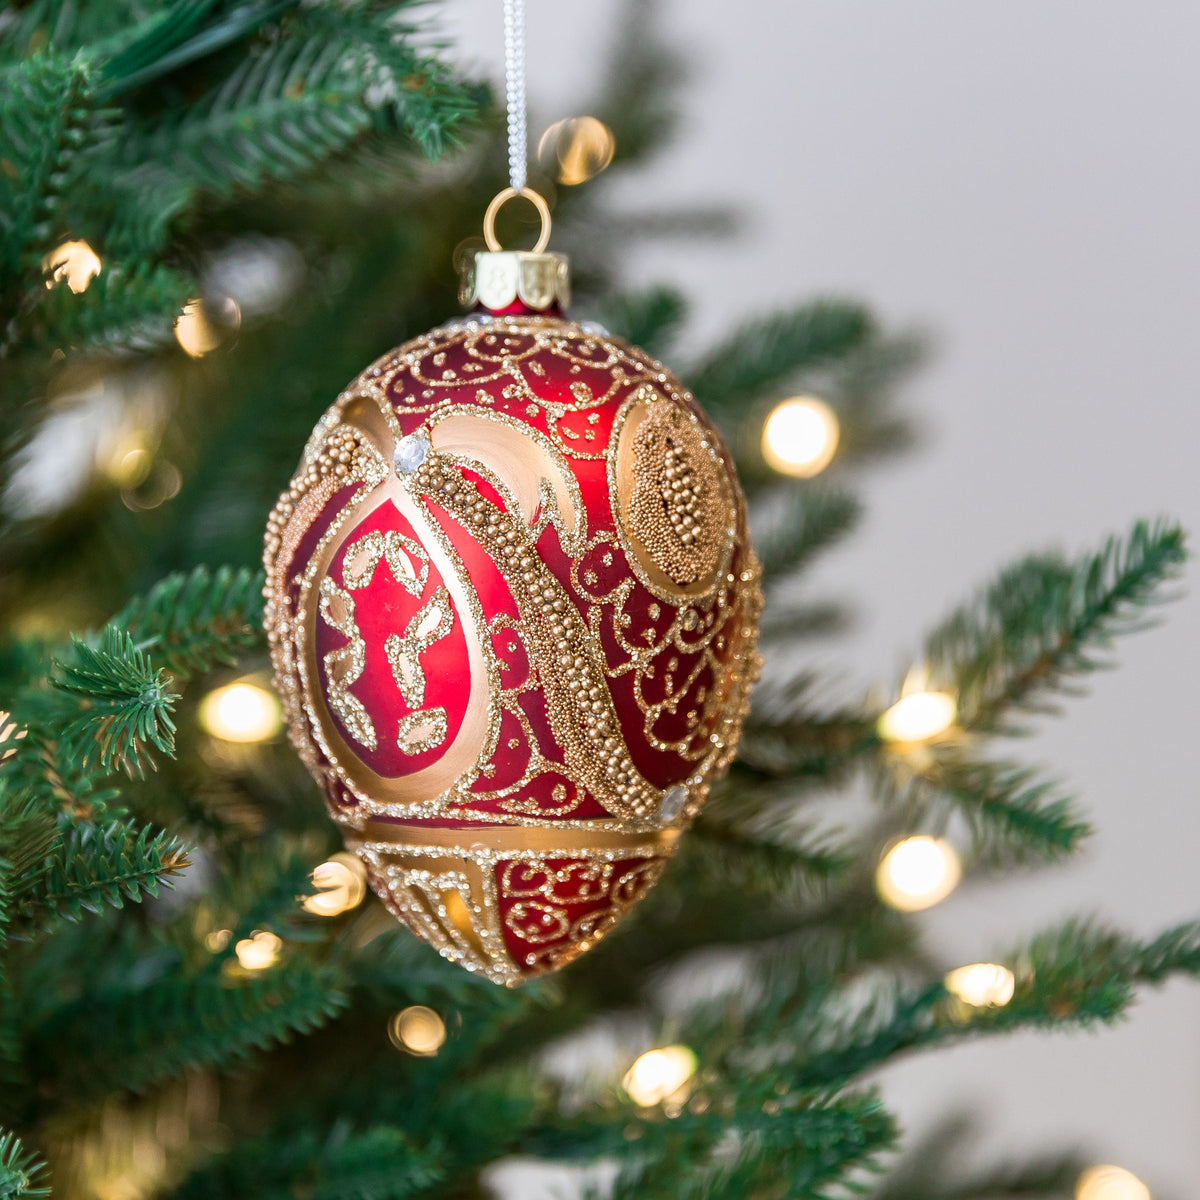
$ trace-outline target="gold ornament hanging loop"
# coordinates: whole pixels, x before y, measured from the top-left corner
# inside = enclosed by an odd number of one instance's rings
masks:
[[[510,200],[521,197],[530,201],[538,213],[541,223],[540,235],[532,250],[533,254],[540,254],[545,250],[549,242],[552,224],[549,206],[543,197],[531,188],[523,187],[519,190],[510,186],[503,189],[492,199],[485,213],[483,224],[484,237],[488,250],[494,252],[500,252],[504,249],[495,234],[495,220],[502,207]]]

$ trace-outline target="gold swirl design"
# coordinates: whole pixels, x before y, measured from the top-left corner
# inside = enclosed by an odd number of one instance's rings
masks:
[[[351,736],[368,750],[375,750],[379,742],[370,714],[349,689],[361,677],[365,663],[365,643],[355,622],[355,605],[352,597],[327,576],[320,584],[320,612],[325,621],[348,639],[346,645],[327,653],[323,660],[328,687],[328,702]]]

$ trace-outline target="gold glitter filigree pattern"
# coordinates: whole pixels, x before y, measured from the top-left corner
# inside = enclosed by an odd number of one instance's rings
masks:
[[[454,619],[447,590],[441,586],[430,600],[411,620],[403,637],[397,634],[388,635],[385,645],[385,651],[401,694],[409,707],[418,708],[425,703],[426,680],[421,658],[423,652],[450,632]]]
[[[447,715],[445,709],[439,706],[411,713],[398,722],[397,744],[405,754],[414,755],[433,749],[441,745],[447,735]]]
[[[365,645],[355,622],[355,606],[353,598],[327,576],[320,586],[320,611],[322,618],[348,639],[344,647],[329,652],[323,657],[326,674],[329,681],[328,700],[352,737],[368,749],[374,750],[378,743],[374,725],[365,707],[349,689],[362,675],[365,659]]]
[[[394,578],[412,595],[419,596],[424,590],[428,574],[428,557],[419,544],[412,539],[394,531],[383,532],[374,529],[346,550],[343,568],[343,582],[348,589],[357,589],[368,585],[381,558],[385,558]]]

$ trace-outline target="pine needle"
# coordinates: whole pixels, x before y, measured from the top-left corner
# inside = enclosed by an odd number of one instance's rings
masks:
[[[143,595],[135,598],[111,620],[111,625],[125,629],[140,651],[149,652],[178,677],[185,679],[218,665],[235,663],[238,652],[256,644],[260,637],[263,576],[261,571],[223,566],[212,570],[201,565],[190,572],[168,576]]]
[[[170,691],[167,672],[152,667],[144,653],[135,645],[129,634],[109,625],[97,645],[74,638],[69,660],[55,662],[54,688],[79,698],[79,714],[71,719],[62,731],[61,741],[66,755],[74,757],[86,768],[94,764],[104,771],[119,769],[131,775],[143,775],[152,762],[151,749],[173,754],[175,726],[171,713],[177,694]]]

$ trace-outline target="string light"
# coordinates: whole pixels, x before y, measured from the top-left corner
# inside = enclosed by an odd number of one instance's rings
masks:
[[[417,1057],[431,1057],[436,1055],[446,1038],[445,1026],[440,1016],[433,1010],[425,1006],[417,1005],[405,1008],[394,1016],[388,1026],[389,1039],[396,1048]]]
[[[318,890],[313,894],[304,898],[301,904],[305,911],[322,917],[333,917],[357,907],[366,896],[365,868],[357,857],[340,851],[312,871],[312,882]]]
[[[86,290],[93,278],[100,274],[102,269],[101,259],[87,242],[82,240],[75,240],[62,243],[44,257],[42,262],[43,270],[51,274],[46,287],[52,287],[56,282],[65,281],[72,292],[78,294]]]
[[[204,697],[199,710],[199,723],[210,735],[225,741],[244,743],[266,741],[278,735],[282,728],[282,714],[278,700],[272,691],[250,680],[242,680],[216,689]]]
[[[239,965],[246,971],[259,971],[271,967],[277,960],[283,944],[278,936],[267,930],[253,931],[250,938],[239,940],[235,945],[235,952]]]
[[[1012,971],[1002,965],[991,963],[975,963],[954,969],[945,976],[944,984],[948,991],[970,1007],[1003,1007],[1011,1001],[1015,990],[1015,977]]]
[[[882,900],[899,911],[914,912],[931,907],[947,897],[961,881],[962,869],[958,854],[948,842],[925,835],[915,835],[898,842],[883,856],[876,873],[876,888]]]
[[[132,470],[139,470],[143,466],[148,467],[147,473],[133,485],[122,486],[120,494],[122,503],[133,512],[147,511],[157,507],[178,494],[182,485],[182,475],[174,464],[163,458],[153,459],[148,452],[140,451],[128,456],[125,464]]]
[[[175,336],[181,348],[192,357],[201,357],[211,352],[239,327],[241,318],[239,306],[232,299],[226,298],[218,302],[190,301],[175,321]]]
[[[881,737],[890,742],[913,743],[928,741],[946,732],[955,722],[957,715],[957,704],[954,696],[944,692],[934,691],[915,691],[903,696],[880,716],[877,728]]]
[[[136,487],[145,481],[149,475],[153,465],[153,456],[148,448],[137,439],[131,437],[116,449],[105,465],[105,472],[110,480],[118,486],[131,488]]]
[[[840,438],[840,426],[836,415],[826,403],[813,396],[799,396],[782,401],[769,414],[764,424],[762,436],[762,453],[768,464],[781,473],[803,478],[813,477],[825,469],[834,458]]]
[[[624,1076],[621,1086],[638,1106],[649,1107],[678,1098],[696,1072],[698,1064],[695,1053],[686,1045],[676,1044],[647,1051],[636,1059]]]
[[[209,932],[204,939],[204,945],[209,952],[214,954],[219,953],[227,947],[232,936],[232,931],[228,929],[218,929]]]
[[[1074,1200],[1151,1200],[1150,1191],[1144,1183],[1130,1172],[1120,1167],[1111,1165],[1097,1165],[1084,1171],[1077,1181]]]
[[[612,132],[603,122],[592,116],[580,116],[557,121],[546,129],[539,140],[537,153],[539,161],[554,171],[557,182],[567,185],[579,185],[597,175],[610,165],[615,153],[615,138]]]

